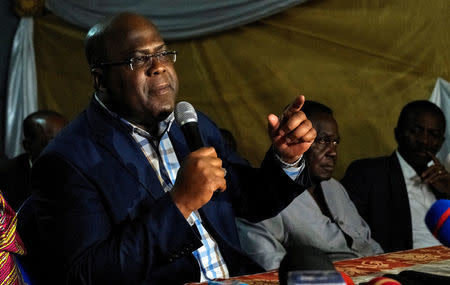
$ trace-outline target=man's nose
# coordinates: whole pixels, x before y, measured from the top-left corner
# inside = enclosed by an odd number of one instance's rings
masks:
[[[333,142],[331,142],[327,144],[327,155],[329,156],[336,157],[337,155],[337,147],[338,145]]]
[[[146,73],[150,76],[153,76],[161,74],[166,72],[166,65],[165,65],[157,59],[159,58],[155,58],[152,60],[151,67],[150,65]]]
[[[427,145],[431,142],[431,138],[427,131],[423,131],[425,132],[422,132],[422,134],[416,137],[417,141],[422,144]]]

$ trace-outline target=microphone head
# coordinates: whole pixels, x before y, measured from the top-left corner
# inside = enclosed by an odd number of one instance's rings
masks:
[[[281,285],[286,285],[288,278],[288,273],[291,271],[310,271],[314,270],[323,271],[335,271],[335,267],[331,261],[325,253],[319,249],[311,246],[307,246],[295,245],[286,249],[287,253],[282,260],[280,264],[279,271],[279,280]]]
[[[197,114],[194,108],[190,103],[184,101],[180,101],[176,106],[174,112],[175,118],[178,124],[178,125],[182,126],[187,123],[194,122],[198,122],[198,119]]]
[[[450,200],[442,199],[436,201],[430,208],[427,213],[425,217],[425,222],[427,226],[430,231],[442,244],[446,246],[450,246],[450,218],[449,220],[450,212]]]

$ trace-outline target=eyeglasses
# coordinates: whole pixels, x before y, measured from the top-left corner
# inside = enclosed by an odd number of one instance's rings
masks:
[[[332,146],[336,147],[338,146],[340,142],[340,138],[322,137],[316,137],[316,140],[315,138],[314,143],[318,144],[319,146],[324,147],[330,145],[334,145]]]
[[[154,61],[155,60],[160,63],[166,64],[171,63],[175,63],[176,59],[177,51],[173,50],[168,51],[164,51],[152,54],[145,55],[131,58],[127,60],[116,62],[108,62],[98,63],[98,67],[110,66],[128,64],[131,70],[136,70],[144,67],[149,68],[153,65]]]

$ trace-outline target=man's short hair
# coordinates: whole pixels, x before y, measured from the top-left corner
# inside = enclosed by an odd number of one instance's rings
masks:
[[[424,112],[435,114],[443,124],[443,129],[445,129],[446,122],[444,113],[442,111],[437,105],[429,101],[425,100],[417,100],[409,103],[404,106],[401,112],[398,120],[397,127],[401,129],[406,127],[410,116],[419,113],[426,113]]]

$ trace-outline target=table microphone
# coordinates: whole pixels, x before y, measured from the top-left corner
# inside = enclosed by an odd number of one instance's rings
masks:
[[[189,148],[191,152],[192,152],[204,146],[204,145],[198,126],[198,119],[196,111],[190,103],[184,101],[180,101],[176,106],[174,112],[175,118],[183,133]]]
[[[300,283],[303,284],[324,284],[323,280],[331,281],[325,284],[346,284],[341,274],[337,272],[333,264],[326,254],[316,247],[299,245],[296,245],[286,248],[287,253],[281,261],[278,274],[280,283],[280,285],[286,285],[297,284],[296,281],[305,279],[305,278],[309,279],[310,283]]]
[[[436,201],[430,208],[427,213],[425,217],[425,222],[428,228],[433,235],[444,245],[448,247],[450,246],[450,218],[449,220],[450,212],[450,200],[442,199]]]

